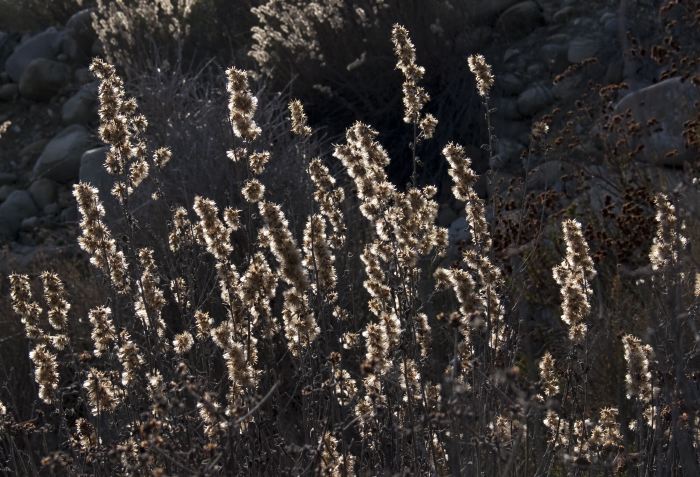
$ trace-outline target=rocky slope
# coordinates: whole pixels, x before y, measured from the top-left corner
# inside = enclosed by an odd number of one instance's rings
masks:
[[[595,187],[572,199],[603,207],[602,196],[616,193],[609,185],[617,172],[601,161],[616,139],[605,128],[605,111],[597,111],[598,117],[571,126],[569,133],[585,139],[562,155],[539,153],[533,146],[533,124],[541,120],[564,123],[568,120],[548,115],[552,111],[571,111],[582,108],[576,102],[590,93],[590,85],[627,84],[613,104],[605,105],[609,114],[625,116],[645,126],[653,120],[654,127],[637,136],[629,147],[638,150],[633,159],[667,188],[683,187],[682,169],[697,158],[697,150],[687,147],[684,138],[689,122],[696,121],[700,94],[696,84],[676,76],[660,81],[660,70],[644,69],[623,54],[625,19],[618,10],[604,3],[594,8],[578,1],[506,1],[484,4],[499,11],[489,13],[490,22],[480,27],[484,36],[494,39],[494,47],[483,52],[494,65],[497,82],[491,101],[497,153],[492,159],[489,187],[482,183],[482,194],[502,195],[515,179],[525,178],[521,186],[529,192],[566,189],[565,176],[576,172],[590,178]],[[100,166],[105,155],[94,135],[97,122],[97,86],[87,67],[91,57],[99,53],[88,10],[76,13],[65,25],[29,35],[0,32],[0,124],[9,120],[13,124],[0,141],[0,240],[9,254],[26,261],[38,251],[52,250],[73,244],[71,228],[77,224],[77,213],[70,191],[76,180],[87,180],[104,187],[108,179]],[[462,204],[447,201],[441,206],[440,223],[450,227],[453,244],[464,238],[465,231]],[[698,197],[688,194],[688,203],[696,207]],[[575,74],[558,76],[568,70]]]

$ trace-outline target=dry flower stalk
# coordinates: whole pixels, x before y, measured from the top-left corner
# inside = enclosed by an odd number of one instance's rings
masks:
[[[563,233],[566,246],[566,254],[564,260],[557,266],[553,270],[554,279],[560,287],[562,302],[562,319],[569,327],[569,338],[576,343],[580,343],[585,336],[587,328],[585,321],[590,312],[590,300],[592,295],[591,280],[597,275],[589,254],[589,250],[581,229],[581,224],[575,220],[565,220],[562,224]]]

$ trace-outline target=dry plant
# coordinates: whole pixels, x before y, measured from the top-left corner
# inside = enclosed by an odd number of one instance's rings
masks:
[[[447,475],[635,475],[698,475],[697,268],[688,257],[683,215],[671,195],[656,197],[655,237],[648,251],[649,275],[634,286],[649,296],[647,316],[624,316],[615,347],[599,357],[595,342],[605,332],[606,291],[581,220],[557,217],[550,259],[537,264],[561,295],[555,306],[557,327],[536,353],[531,350],[525,303],[506,292],[513,289],[512,262],[500,252],[489,213],[496,209],[475,192],[476,174],[464,148],[454,141],[443,147],[455,198],[464,203],[469,238],[456,261],[447,260],[448,230],[437,226],[436,186],[418,184],[416,146],[432,139],[438,120],[424,111],[429,99],[409,30],[397,24],[390,35],[402,79],[403,115],[412,140],[406,155],[413,163],[412,181],[404,186],[391,183],[386,170],[391,161],[375,127],[357,120],[329,158],[312,155],[314,131],[299,99],[289,102],[286,126],[295,139],[285,154],[294,155],[308,177],[293,193],[309,212],[299,219],[292,203],[276,203],[273,194],[278,184],[264,181],[270,169],[291,160],[274,153],[248,71],[234,67],[226,69],[227,115],[230,142],[217,160],[237,169],[239,197],[223,203],[206,190],[185,203],[173,203],[163,180],[177,159],[169,148],[148,142],[148,121],[109,61],[95,60],[91,68],[100,81],[100,137],[109,147],[104,167],[113,178],[113,217],[102,203],[111,196],[84,182],[73,187],[81,218],[79,243],[104,288],[103,295],[78,313],[59,270],[35,276],[16,272],[9,277],[12,306],[23,327],[33,386],[30,410],[10,405],[7,392],[0,393],[0,445],[6,469],[17,474],[172,475]],[[497,79],[483,55],[468,58],[483,104],[492,153],[489,90]],[[614,356],[627,368],[615,391],[594,393],[609,376],[594,367]],[[168,216],[141,217],[133,208],[144,201],[170,204]],[[145,219],[168,229],[167,238],[142,232]],[[313,14],[333,15],[334,2],[326,2]],[[342,165],[342,175],[331,174],[333,163]]]

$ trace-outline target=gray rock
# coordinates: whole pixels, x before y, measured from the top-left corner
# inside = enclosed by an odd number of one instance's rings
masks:
[[[539,78],[543,75],[546,70],[546,68],[542,63],[538,62],[533,62],[527,66],[527,75],[531,78]]]
[[[62,120],[64,124],[88,124],[96,122],[98,118],[97,110],[98,106],[97,97],[98,82],[94,82],[84,86],[63,105],[62,112]]]
[[[446,205],[441,206],[437,218],[437,223],[441,226],[447,227],[459,216],[448,204],[444,204]]]
[[[76,206],[69,206],[61,211],[60,216],[60,221],[67,223],[73,222],[77,222],[79,218],[79,214]]]
[[[509,61],[519,57],[521,53],[520,49],[514,48],[508,48],[505,52],[503,57],[503,61],[504,63],[508,63]]]
[[[57,196],[57,186],[55,182],[45,178],[40,178],[32,183],[28,190],[37,206],[42,209],[56,200]]]
[[[79,84],[82,85],[92,82],[94,78],[88,67],[83,67],[85,68],[80,68],[76,69],[74,76],[75,81]]]
[[[623,77],[623,73],[624,65],[622,58],[614,58],[608,65],[603,80],[604,84],[618,83],[622,81]]]
[[[0,206],[0,239],[13,239],[19,230],[23,220],[36,214],[38,210],[32,199],[30,194],[26,191],[16,190],[10,194],[6,200]]]
[[[684,136],[684,124],[697,118],[696,104],[700,101],[700,87],[696,86],[689,81],[684,81],[679,76],[636,91],[622,98],[614,108],[613,114],[622,114],[629,110],[634,120],[641,124],[643,128],[653,118],[657,124],[631,140],[630,150],[642,145],[643,149],[637,158],[642,161],[659,165],[679,166],[696,158],[699,150],[686,147]],[[672,151],[676,151],[675,155],[666,155]]]
[[[0,187],[0,202],[4,202],[8,198],[11,193],[17,189],[17,187],[13,185],[3,185],[1,186]]]
[[[517,95],[523,91],[524,85],[522,81],[514,74],[510,73],[506,73],[500,77],[500,79],[497,83],[498,86],[503,93],[507,95]]]
[[[34,229],[39,225],[39,221],[38,217],[34,216],[26,218],[21,222],[20,228],[21,230],[26,231],[30,231]]]
[[[73,125],[64,129],[47,144],[37,161],[33,170],[35,177],[45,177],[60,182],[69,182],[78,179],[82,154],[92,146],[93,142],[89,133],[83,126]]]
[[[10,172],[0,172],[0,185],[5,185],[13,183],[17,181],[17,174]]]
[[[43,210],[43,214],[51,216],[56,215],[61,211],[60,206],[56,203],[53,203],[46,205]]]
[[[60,51],[62,41],[64,34],[52,27],[43,32],[31,37],[19,45],[9,57],[5,63],[5,67],[7,72],[14,82],[19,82],[22,75],[27,66],[33,61],[40,58],[49,59],[53,59]]]
[[[475,20],[475,24],[490,22],[503,12],[513,5],[519,2],[519,0],[473,0],[465,7],[470,15]]]
[[[19,93],[19,89],[17,85],[13,83],[8,83],[0,86],[0,101],[10,101],[15,99]]]
[[[518,110],[517,100],[510,98],[499,98],[495,103],[496,114],[497,114],[508,120],[518,120],[522,118],[522,116]]]
[[[486,184],[489,197],[500,196],[511,187],[511,185],[516,178],[517,177],[513,175],[502,171],[494,171],[491,175],[491,180]]]
[[[570,75],[565,78],[553,84],[552,91],[553,94],[556,99],[565,100],[571,99],[580,93],[581,84],[584,82],[582,75]]]
[[[571,166],[559,160],[551,160],[538,165],[529,172],[526,179],[526,190],[535,190],[560,189],[562,176],[571,172]]]
[[[519,95],[517,105],[518,103],[518,109],[523,116],[533,116],[551,104],[554,98],[549,88],[541,84],[535,84],[527,89]]]
[[[448,232],[448,257],[456,257],[458,254],[460,245],[464,242],[469,241],[470,235],[467,222],[465,217],[460,216],[449,225]]]
[[[19,86],[20,94],[24,97],[35,100],[47,100],[51,98],[71,81],[72,75],[71,69],[65,64],[57,61],[41,58],[32,61],[24,70],[20,79]]]
[[[85,45],[86,49],[91,48],[92,44],[96,38],[96,36],[92,24],[92,14],[95,9],[88,8],[79,11],[72,15],[66,23],[65,27],[73,36],[85,38]]]
[[[66,35],[63,40],[61,46],[61,52],[57,57],[58,61],[69,62],[76,64],[85,64],[89,59],[88,55],[83,51],[81,49],[77,41],[73,37]]]
[[[536,2],[528,0],[517,4],[509,8],[501,14],[497,22],[497,30],[505,37],[511,40],[515,40],[524,37],[539,27],[544,24],[544,17],[541,8]]]
[[[610,35],[614,35],[618,33],[619,31],[619,22],[617,18],[612,18],[608,20],[605,23],[603,28],[605,32],[606,33]]]
[[[104,167],[105,158],[109,148],[105,146],[89,150],[83,154],[80,163],[79,181],[89,183],[100,191],[100,197],[105,201],[111,198],[110,192],[114,183],[114,177],[107,172]]]
[[[75,199],[72,193],[72,188],[60,188],[58,194],[57,204],[62,208],[64,208],[75,204]]]
[[[600,18],[600,22],[601,24],[605,24],[608,20],[613,19],[618,17],[615,13],[611,12],[608,11],[603,13]]]
[[[557,11],[553,14],[552,19],[555,23],[562,24],[566,23],[576,15],[576,11],[572,6],[567,6]]]
[[[495,170],[499,170],[504,168],[508,165],[515,163],[519,158],[523,148],[521,144],[515,141],[505,138],[499,138],[497,146],[497,156],[492,157],[491,160],[490,167]]]
[[[567,58],[570,63],[578,63],[590,57],[594,57],[601,47],[600,41],[594,38],[577,38],[572,40],[568,47]]]
[[[567,53],[568,49],[565,45],[557,44],[546,44],[541,47],[539,57],[549,66],[550,70],[558,72],[563,70],[568,65],[567,58]]]
[[[559,44],[568,44],[570,40],[570,36],[568,34],[564,33],[557,33],[547,37],[547,41],[548,43]]]
[[[0,32],[0,72],[5,73],[5,63],[15,48],[19,39],[19,35],[5,32]]]
[[[19,155],[21,160],[23,164],[27,164],[32,163],[36,160],[43,150],[49,141],[46,139],[40,139],[31,143],[20,150]]]

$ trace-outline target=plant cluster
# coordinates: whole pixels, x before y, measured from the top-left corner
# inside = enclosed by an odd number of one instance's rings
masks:
[[[436,186],[421,184],[416,172],[419,151],[434,138],[439,119],[424,110],[430,99],[409,29],[395,24],[391,35],[397,67],[402,76],[403,118],[412,139],[407,154],[414,168],[409,184],[393,184],[386,173],[391,160],[375,128],[359,120],[349,127],[329,158],[308,154],[314,132],[301,101],[290,101],[288,125],[307,179],[296,191],[311,212],[299,224],[291,223],[293,205],[272,201],[273,184],[264,182],[268,167],[287,158],[272,155],[249,73],[233,66],[225,71],[228,121],[234,141],[219,160],[232,162],[242,178],[240,196],[226,204],[200,193],[189,203],[172,203],[162,179],[175,159],[171,150],[147,140],[148,121],[110,62],[97,59],[91,69],[99,81],[100,138],[109,148],[104,167],[115,181],[109,192],[82,182],[73,187],[81,218],[79,244],[104,286],[104,299],[82,316],[76,315],[59,270],[35,277],[18,273],[10,275],[12,305],[23,326],[36,394],[31,406],[0,404],[0,453],[5,467],[18,474],[175,475],[242,475],[276,473],[284,475],[555,475],[565,473],[697,475],[700,471],[700,418],[696,327],[700,284],[697,265],[689,258],[684,216],[673,195],[656,193],[650,203],[656,212],[645,260],[651,265],[645,278],[625,283],[650,297],[646,316],[607,317],[610,297],[580,218],[557,216],[549,258],[532,254],[523,245],[541,237],[541,209],[554,207],[556,197],[542,195],[519,228],[488,216],[513,207],[484,201],[476,191],[477,176],[463,146],[453,141],[442,148],[455,198],[464,203],[468,237],[455,260],[448,259],[449,231],[437,225]],[[516,292],[525,267],[537,267],[558,291],[556,325],[543,340],[534,339],[526,302]],[[489,133],[488,154],[492,154],[489,93],[496,79],[484,56],[473,55],[462,65],[474,74]],[[143,199],[168,203],[167,238],[142,233],[145,218],[134,212],[134,204]],[[333,27],[335,2],[323,2],[300,14],[325,16]],[[301,21],[284,41],[295,42],[312,28]],[[614,350],[600,351],[599,339],[618,334]],[[612,353],[618,354],[624,369],[602,369]],[[613,376],[620,395],[600,391]],[[293,8],[294,2],[270,2],[265,7]],[[115,202],[114,217],[106,213],[105,196]],[[532,131],[538,139],[548,133],[542,123]],[[178,2],[176,12],[187,12],[190,2]],[[184,27],[165,22],[162,27],[182,32]],[[159,13],[171,2],[156,2]]]

